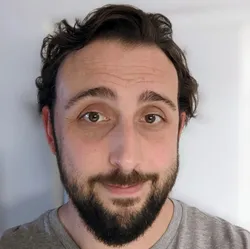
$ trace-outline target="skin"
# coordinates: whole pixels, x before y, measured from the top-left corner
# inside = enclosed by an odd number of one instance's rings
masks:
[[[83,184],[90,177],[98,173],[106,174],[117,168],[128,175],[134,170],[145,173],[157,173],[159,177],[159,187],[162,186],[163,178],[176,162],[179,137],[185,124],[186,114],[179,112],[177,99],[178,89],[178,82],[177,73],[172,63],[160,49],[155,46],[143,45],[138,46],[126,45],[116,41],[106,41],[98,40],[78,51],[70,54],[65,60],[61,66],[57,76],[57,98],[55,106],[54,125],[58,146],[63,149],[62,158],[67,175],[76,178],[79,184]],[[79,247],[86,249],[112,248],[105,245],[96,239],[79,217],[71,200],[59,209],[59,217],[64,226]],[[143,235],[136,240],[122,247],[128,249],[137,248],[149,248],[159,239],[166,230],[171,220],[174,208],[171,200],[167,199],[154,223]],[[114,204],[112,200],[119,197],[115,196],[101,185],[95,184],[94,191],[105,207],[113,212],[128,214],[133,210],[139,211],[142,206],[152,187],[150,182],[145,182],[141,190],[129,196],[138,200],[130,209]],[[94,87],[105,87],[111,89],[116,95],[116,100],[102,97],[95,97],[81,98],[72,103],[72,99],[81,92]],[[43,107],[42,116],[48,142],[52,152],[56,155],[55,141],[48,107]],[[145,90],[153,91],[165,97],[170,102],[156,101],[139,102],[138,98]],[[95,123],[89,121],[87,113],[92,111],[100,113],[100,121]],[[155,114],[153,123],[146,122],[144,117],[149,114]],[[81,188],[84,193],[89,193],[90,187],[86,186]]]

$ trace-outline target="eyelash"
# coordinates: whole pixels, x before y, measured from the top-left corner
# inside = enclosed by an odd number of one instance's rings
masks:
[[[100,117],[100,115],[105,117],[104,115],[99,112],[91,111],[89,112],[87,112],[80,116],[80,120],[85,119],[86,115],[93,114],[98,114]],[[166,122],[166,119],[160,115],[158,114],[153,113],[149,113],[145,115],[144,115],[142,119],[143,119],[144,122],[146,117],[146,116],[153,115],[154,117],[158,117],[162,120],[161,121]],[[96,121],[96,122],[89,121],[86,122],[93,123],[98,123],[103,121],[98,121],[100,122]],[[160,122],[155,123],[155,122],[151,123],[149,122],[145,122],[148,124],[156,124],[161,122],[159,121]],[[108,118],[104,121],[108,121],[109,120]]]
[[[91,111],[89,112],[87,112],[80,116],[81,121],[83,119],[85,119],[83,118],[87,116],[86,115],[95,113],[96,114],[106,117],[99,112]],[[88,123],[96,123],[94,122],[88,121],[90,122]],[[107,118],[107,120],[108,120],[108,119]]]

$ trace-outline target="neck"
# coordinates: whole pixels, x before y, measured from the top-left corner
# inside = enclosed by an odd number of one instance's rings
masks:
[[[59,218],[65,228],[71,237],[75,242],[81,249],[113,249],[116,247],[110,247],[103,244],[102,242],[98,241],[88,229],[79,216],[76,210],[71,201],[69,201],[60,208],[58,212]],[[155,220],[151,227],[147,229],[143,236],[139,237],[138,239],[123,246],[122,249],[134,249],[149,248],[153,246],[160,238],[166,231],[172,218],[174,210],[174,206],[171,200],[167,199],[160,212],[158,216]]]

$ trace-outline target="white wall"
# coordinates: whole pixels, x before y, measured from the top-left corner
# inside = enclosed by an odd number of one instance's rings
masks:
[[[239,130],[239,169],[238,173],[239,185],[239,193],[238,197],[239,203],[239,207],[238,211],[239,217],[239,221],[242,226],[247,227],[250,231],[250,220],[249,216],[250,204],[250,159],[249,155],[250,141],[250,109],[249,111],[250,103],[250,76],[249,72],[250,60],[250,24],[242,25],[239,36],[240,44],[240,56],[241,60],[240,65],[240,81],[241,83],[239,91],[240,100],[239,119],[241,126]]]
[[[250,41],[249,28],[250,9],[246,1],[233,0],[209,1],[180,0],[176,1],[165,0],[159,1],[131,0],[126,2],[143,8],[148,11],[159,11],[170,17],[173,22],[176,40],[186,51],[191,70],[200,83],[201,98],[198,118],[190,123],[183,135],[180,152],[181,156],[181,169],[178,181],[173,193],[173,196],[210,213],[224,218],[250,230],[250,179],[248,151],[250,147],[250,136],[248,128],[250,124],[250,96],[248,68],[250,63]],[[61,204],[63,196],[55,160],[51,155],[47,146],[41,123],[36,113],[36,90],[34,84],[34,78],[38,75],[40,66],[39,51],[43,36],[51,30],[51,24],[63,18],[82,17],[94,8],[106,3],[121,3],[125,1],[109,1],[93,0],[89,2],[77,0],[68,1],[64,0],[23,1],[9,0],[1,3],[0,16],[4,35],[0,38],[0,101],[1,111],[0,136],[0,232],[7,228],[33,219],[42,212]]]

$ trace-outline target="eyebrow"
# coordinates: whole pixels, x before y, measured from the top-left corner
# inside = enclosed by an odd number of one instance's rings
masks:
[[[142,93],[139,97],[139,101],[140,103],[149,102],[155,102],[159,101],[163,102],[169,106],[174,112],[175,110],[176,112],[177,108],[173,101],[168,98],[169,97],[163,96],[153,91],[146,90],[146,91]]]
[[[117,100],[117,95],[114,91],[109,88],[105,87],[98,87],[89,89],[80,92],[69,100],[65,106],[65,109],[68,109],[78,102],[80,100],[91,97],[96,97],[106,99],[113,101]],[[167,97],[155,92],[154,91],[146,90],[139,96],[138,101],[139,103],[154,102],[160,101],[163,102],[169,106],[173,111],[177,111],[177,108],[173,101],[171,100]]]
[[[81,99],[92,97],[97,97],[106,99],[115,100],[117,99],[117,95],[110,89],[106,87],[95,87],[97,88],[93,88],[79,92],[79,93],[69,100],[65,107],[65,109],[69,109],[72,106],[78,101]]]

